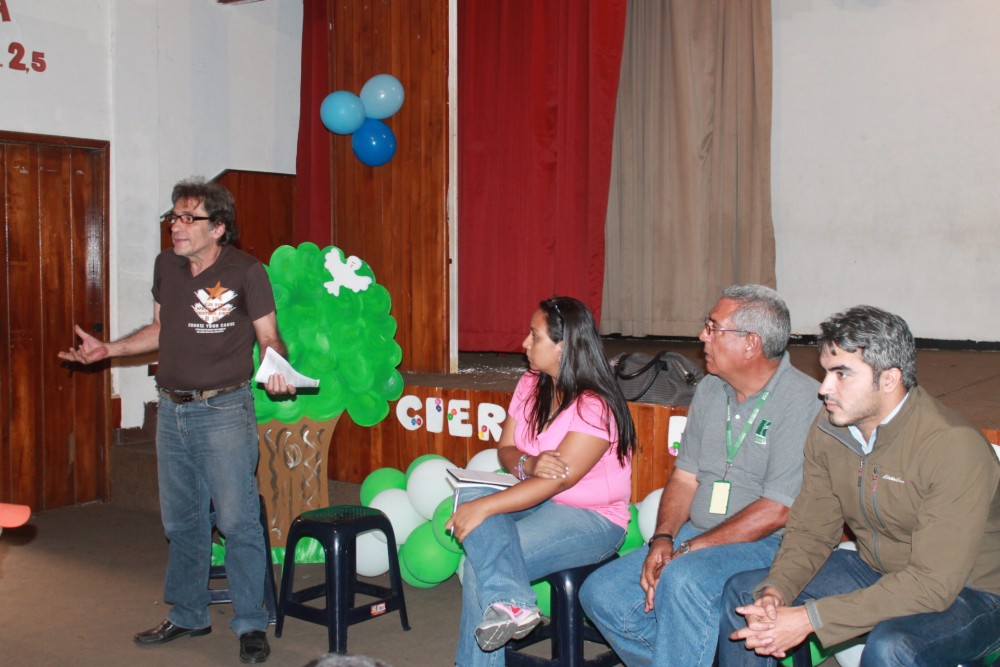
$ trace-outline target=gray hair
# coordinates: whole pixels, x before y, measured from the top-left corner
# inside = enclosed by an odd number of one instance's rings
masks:
[[[365,656],[360,656],[340,655],[333,653],[328,653],[308,663],[305,667],[391,667],[389,664],[377,659]]]
[[[788,308],[784,301],[776,291],[766,286],[757,284],[744,284],[728,286],[722,293],[722,297],[736,302],[738,306],[732,317],[735,326],[742,330],[757,334],[761,340],[763,353],[767,359],[777,359],[782,356],[787,346],[790,335],[790,316]]]
[[[821,349],[835,346],[849,353],[861,350],[863,362],[872,368],[876,385],[882,372],[896,367],[901,371],[903,386],[909,389],[917,385],[915,343],[908,325],[901,317],[875,307],[862,305],[831,316],[820,325],[821,331],[817,341]]]

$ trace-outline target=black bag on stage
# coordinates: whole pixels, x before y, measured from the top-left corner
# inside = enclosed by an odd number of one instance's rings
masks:
[[[686,356],[675,352],[662,351],[654,356],[641,353],[632,353],[620,355],[611,361],[613,371],[626,400],[667,405],[690,405],[697,383],[705,375],[700,367]]]

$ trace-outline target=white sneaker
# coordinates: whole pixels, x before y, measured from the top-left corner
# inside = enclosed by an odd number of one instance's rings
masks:
[[[494,603],[485,610],[482,621],[475,630],[477,643],[483,651],[493,651],[503,646],[510,640],[524,638],[541,621],[541,617],[537,609],[526,609],[502,603]]]

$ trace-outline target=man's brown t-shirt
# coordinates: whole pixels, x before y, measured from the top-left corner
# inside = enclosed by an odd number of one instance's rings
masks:
[[[156,380],[160,387],[176,390],[206,390],[226,388],[246,381],[253,372],[252,351],[256,338],[252,322],[276,310],[273,294],[265,269],[257,259],[227,244],[213,264],[197,276],[191,277],[189,259],[176,255],[171,248],[161,253],[155,261],[152,295],[160,307],[159,362]]]

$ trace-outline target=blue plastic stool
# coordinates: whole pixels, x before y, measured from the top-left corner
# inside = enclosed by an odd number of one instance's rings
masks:
[[[584,660],[584,642],[588,641],[608,646],[607,642],[596,628],[587,622],[579,600],[578,592],[586,577],[605,563],[618,557],[616,553],[612,558],[602,562],[554,572],[545,577],[551,587],[552,602],[550,623],[537,626],[529,635],[520,640],[513,640],[505,647],[505,660],[507,667],[608,667],[621,664],[621,660],[613,650],[609,649],[588,660]],[[551,659],[520,652],[520,649],[547,639],[551,640]]]
[[[403,630],[409,629],[395,539],[389,519],[379,510],[362,506],[342,505],[304,512],[295,519],[289,529],[278,606],[275,636],[281,637],[285,615],[328,627],[329,651],[341,654],[347,651],[347,627],[398,610]],[[356,539],[358,535],[372,530],[380,530],[386,537],[390,568],[390,588],[357,580],[356,569]],[[323,546],[325,554],[325,582],[297,591],[293,591],[296,546],[300,540],[307,537],[315,539]],[[373,597],[374,601],[355,607],[355,594]],[[325,598],[325,609],[304,603],[319,598]]]

